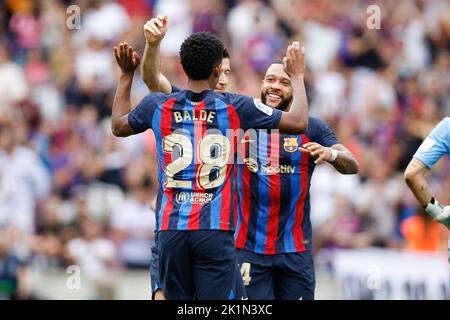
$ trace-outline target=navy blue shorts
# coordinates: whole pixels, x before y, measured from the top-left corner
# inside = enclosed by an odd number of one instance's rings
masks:
[[[313,300],[315,288],[315,276],[312,252],[308,251],[299,253],[287,253],[272,255],[259,254],[244,250],[237,250],[237,256],[240,267],[244,285],[249,299],[254,300],[297,300],[301,299],[306,300]]]
[[[158,233],[156,233],[155,242],[151,249],[151,259],[150,270],[151,280],[152,300],[154,300],[155,294],[158,290],[162,290],[159,277],[159,261],[158,238]],[[235,267],[234,281],[235,289],[235,294],[234,299],[239,300],[244,300],[248,298],[245,289],[242,279],[239,265],[236,260]]]
[[[237,300],[247,300],[248,298],[243,282],[240,270],[240,267],[238,263],[236,257],[235,268],[234,280],[235,290],[235,295],[234,299]]]
[[[159,263],[158,236],[158,232],[157,234],[156,232],[154,245],[151,248],[151,255],[150,268],[151,284],[152,296],[152,300],[154,300],[155,294],[158,289],[161,289],[161,285],[159,279]]]
[[[214,230],[199,230],[197,231],[160,231],[158,237],[159,263],[159,275],[160,285],[165,295],[168,300],[181,299],[187,300],[196,299],[220,300],[231,299],[236,299],[235,280],[236,276],[236,251],[234,245],[234,232]]]

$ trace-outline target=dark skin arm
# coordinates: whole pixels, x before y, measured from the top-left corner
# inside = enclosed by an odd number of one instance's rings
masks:
[[[336,144],[331,147],[325,147],[315,142],[309,142],[305,144],[300,148],[301,152],[309,153],[312,157],[316,158],[315,163],[318,164],[324,161],[328,161],[336,170],[342,174],[354,174],[358,173],[358,164],[352,153],[344,146],[341,144]],[[335,150],[337,151],[338,155],[334,161],[330,162],[332,154],[331,148]]]
[[[136,133],[131,127],[128,122],[128,115],[131,110],[130,94],[134,73],[140,62],[139,55],[135,52],[131,46],[130,47],[126,42],[120,43],[118,47],[114,47],[114,52],[116,60],[121,70],[121,72],[112,107],[112,116],[111,127],[113,135],[120,137],[125,137]]]

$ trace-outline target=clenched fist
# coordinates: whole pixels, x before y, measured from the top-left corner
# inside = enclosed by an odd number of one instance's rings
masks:
[[[166,16],[159,15],[155,18],[153,18],[147,21],[143,28],[145,37],[148,44],[151,45],[159,44],[159,43],[164,37],[167,31],[168,25],[168,17]]]

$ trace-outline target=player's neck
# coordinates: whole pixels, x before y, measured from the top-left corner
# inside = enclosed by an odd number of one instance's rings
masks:
[[[194,92],[199,93],[206,90],[213,90],[215,86],[212,86],[212,85],[209,80],[210,79],[202,80],[191,80],[191,78],[188,82],[188,88],[189,90]]]

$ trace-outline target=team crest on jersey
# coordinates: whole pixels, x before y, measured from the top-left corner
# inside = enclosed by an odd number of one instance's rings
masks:
[[[298,138],[294,138],[290,137],[292,138],[284,138],[284,144],[283,144],[285,152],[286,151],[292,153],[298,150],[299,147],[298,142]]]

